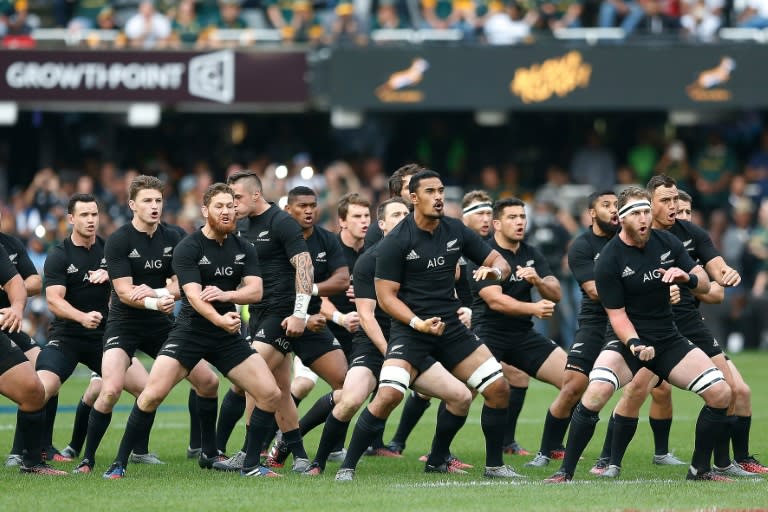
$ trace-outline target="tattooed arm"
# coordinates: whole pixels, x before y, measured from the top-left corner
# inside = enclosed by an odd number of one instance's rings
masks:
[[[282,326],[286,331],[286,335],[290,337],[298,337],[303,333],[306,326],[307,310],[312,292],[314,270],[311,258],[309,252],[301,252],[291,258],[290,262],[296,270],[295,284],[296,288],[296,296],[293,314],[284,319]]]

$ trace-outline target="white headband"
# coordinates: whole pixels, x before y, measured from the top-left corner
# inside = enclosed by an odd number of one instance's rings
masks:
[[[631,212],[637,209],[647,208],[651,208],[650,202],[646,199],[639,199],[625,205],[619,210],[618,215],[619,219],[623,218]]]
[[[479,212],[492,211],[492,204],[489,202],[483,202],[481,203],[476,203],[467,207],[463,209],[463,215],[467,215],[473,213]]]

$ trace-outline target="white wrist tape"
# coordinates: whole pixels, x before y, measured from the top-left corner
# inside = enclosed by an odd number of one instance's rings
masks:
[[[149,310],[159,310],[158,305],[158,300],[160,299],[153,297],[146,297],[144,300],[144,307]]]
[[[156,294],[158,298],[160,298],[168,296],[172,296],[171,292],[166,288],[160,288],[156,289],[152,289]]]
[[[297,293],[296,295],[293,315],[299,318],[306,320],[307,316],[307,312],[311,296],[306,294]]]
[[[416,324],[422,320],[417,316],[415,316],[410,320],[409,325],[412,329],[416,330]]]
[[[332,321],[336,324],[340,326],[344,327],[344,325],[345,315],[341,313],[338,311],[334,311],[332,317]]]
[[[468,315],[471,320],[472,317],[472,309],[468,307],[460,307],[459,310],[464,312]]]
[[[319,294],[319,290],[317,284],[313,284],[312,289],[312,296],[318,296]]]

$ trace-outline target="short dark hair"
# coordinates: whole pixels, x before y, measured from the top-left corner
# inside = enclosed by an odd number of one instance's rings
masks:
[[[588,209],[594,209],[597,203],[598,199],[602,196],[608,195],[617,196],[616,192],[610,189],[605,189],[605,190],[593,192],[589,195],[588,200]]]
[[[685,191],[681,190],[678,190],[679,198],[679,200],[686,201],[684,202],[692,203],[692,198],[690,194]]]
[[[215,195],[222,193],[228,194],[234,197],[234,192],[230,186],[225,183],[219,182],[211,185],[207,188],[203,196],[203,205],[207,207],[211,204],[210,203]]]
[[[306,186],[296,186],[288,192],[287,200],[287,204],[293,204],[299,196],[310,196],[317,197],[317,193],[312,189]]]
[[[403,178],[406,176],[412,176],[425,169],[420,165],[415,163],[411,163],[402,166],[395,171],[388,180],[388,185],[390,197],[402,196]]]
[[[650,192],[646,189],[641,188],[636,186],[630,186],[621,191],[618,196],[618,209],[620,210],[633,199],[647,199],[650,203],[651,197]]]
[[[135,200],[138,194],[142,190],[156,190],[162,193],[164,188],[163,182],[157,177],[145,175],[137,175],[131,182],[129,188],[129,200]]]
[[[435,178],[442,179],[440,174],[433,170],[425,169],[420,171],[413,175],[409,183],[409,193],[415,193],[418,189],[419,185],[421,181],[426,179]]]
[[[676,181],[671,177],[667,175],[663,174],[659,174],[651,177],[646,186],[646,190],[652,195],[656,189],[662,186],[666,188],[670,188],[676,185]]]
[[[262,192],[262,183],[260,178],[255,171],[247,170],[241,170],[233,173],[227,180],[227,184],[230,186],[242,180],[247,180],[251,188],[251,192]]]
[[[500,199],[494,202],[493,207],[493,219],[497,220],[501,218],[503,214],[504,209],[510,207],[516,206],[525,207],[525,203],[521,199],[514,197],[510,197],[508,198]]]
[[[68,202],[67,209],[68,214],[74,214],[75,207],[77,202],[88,203],[96,203],[98,208],[98,203],[94,195],[88,194],[79,193],[71,196]]]
[[[370,209],[371,204],[369,200],[357,192],[350,192],[341,197],[338,204],[338,216],[340,220],[346,220],[350,204],[351,205],[358,205]]]
[[[395,196],[383,202],[378,206],[377,211],[377,220],[384,220],[385,211],[388,205],[396,203],[402,204],[407,207],[409,207],[407,203],[403,198],[399,196]]]

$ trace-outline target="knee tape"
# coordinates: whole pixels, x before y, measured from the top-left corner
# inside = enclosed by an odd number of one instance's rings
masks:
[[[467,380],[467,384],[482,393],[491,383],[498,379],[503,377],[503,374],[501,365],[495,358],[491,357],[478,367]]]
[[[620,388],[620,382],[618,377],[612,369],[604,367],[595,367],[589,374],[589,382],[597,381],[602,382],[606,382],[610,384],[614,387],[614,392]]]
[[[692,391],[700,395],[705,391],[718,382],[725,381],[723,373],[717,367],[711,367],[704,371],[690,382],[687,387],[687,390]]]
[[[406,369],[395,366],[384,366],[381,370],[379,380],[379,387],[391,387],[399,391],[400,391],[404,396],[410,384],[410,374]]]
[[[294,360],[293,370],[294,378],[300,377],[305,378],[310,380],[314,383],[317,383],[318,375],[309,368],[310,367],[305,366],[299,357],[295,357]]]

